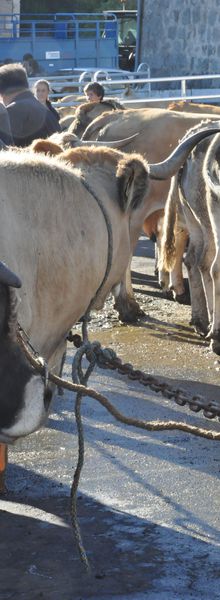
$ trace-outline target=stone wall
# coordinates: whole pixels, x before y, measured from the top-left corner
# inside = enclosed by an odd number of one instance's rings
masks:
[[[0,0],[0,14],[6,14],[19,13],[20,11],[20,0]]]
[[[1,37],[11,37],[12,33],[14,30],[12,25],[12,21],[11,16],[14,14],[20,14],[20,0],[0,0],[0,16],[2,15],[0,22],[0,29]]]
[[[180,76],[185,75],[216,74],[220,73],[220,0],[140,0],[138,8],[143,10],[140,26],[140,49],[138,62],[146,62],[150,68],[152,77]]]

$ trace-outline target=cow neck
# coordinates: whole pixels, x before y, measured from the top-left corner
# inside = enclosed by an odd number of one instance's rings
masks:
[[[108,238],[108,248],[107,263],[105,273],[102,281],[97,290],[95,294],[91,300],[81,320],[82,322],[82,332],[83,342],[88,341],[87,324],[89,319],[89,315],[96,300],[107,279],[112,265],[113,249],[113,240],[112,227],[110,219],[106,209],[100,199],[82,175],[80,180],[86,189],[93,197],[97,203],[104,217],[106,225]],[[47,386],[48,380],[48,372],[47,365],[43,358],[39,356],[39,354],[32,346],[28,335],[18,322],[18,327],[17,334],[21,343],[22,342],[23,349],[25,343],[28,345],[32,353],[34,354],[36,362],[41,369],[44,368],[44,375],[45,387]]]

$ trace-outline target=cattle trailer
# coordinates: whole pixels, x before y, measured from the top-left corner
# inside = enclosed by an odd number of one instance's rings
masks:
[[[119,65],[118,32],[118,18],[113,14],[106,19],[102,13],[76,13],[34,14],[17,14],[0,14],[0,63],[5,64],[11,62],[22,62],[24,55],[31,55],[40,69],[35,74],[43,73],[47,75],[68,73],[76,68],[94,68],[117,69]]]

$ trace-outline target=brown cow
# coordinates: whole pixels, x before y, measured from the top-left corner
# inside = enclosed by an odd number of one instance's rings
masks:
[[[169,104],[168,104],[167,108],[172,111],[180,111],[198,113],[203,113],[201,114],[207,113],[212,114],[220,114],[220,106],[201,103],[196,103],[182,100],[180,101],[174,101]]]
[[[156,163],[164,160],[175,147],[188,130],[202,121],[213,120],[218,120],[218,115],[198,114],[183,112],[171,111],[156,108],[154,109],[143,109],[137,110],[133,109],[111,113],[107,113],[97,118],[88,126],[83,135],[82,140],[98,140],[103,141],[114,140],[118,137],[122,138],[138,132],[138,136],[123,147],[124,152],[138,151],[151,163]],[[170,185],[170,179],[164,181],[153,181],[151,187],[146,206],[146,219],[153,213],[158,210],[164,208]],[[178,280],[178,295],[181,295],[184,288],[181,268],[176,276],[176,280]],[[127,274],[127,284],[129,287],[129,294],[131,294],[132,287]],[[137,303],[137,318],[139,315],[139,308]],[[126,318],[126,316],[121,315],[122,320]]]
[[[101,102],[89,102],[82,104],[76,109],[74,119],[69,129],[70,132],[75,134],[80,137],[81,137],[88,125],[96,118],[104,113],[108,111],[123,111],[124,109],[123,105],[113,99],[108,99]]]
[[[87,310],[92,302],[94,308],[100,309],[106,297],[124,277],[131,251],[136,243],[142,223],[149,178],[149,168],[142,156],[135,154],[129,156],[113,149],[80,147],[62,154],[62,158],[33,153],[33,149],[1,151],[0,156],[1,188],[1,216],[0,255],[13,271],[9,271],[2,263],[0,274],[0,442],[7,444],[40,428],[47,416],[52,391],[41,376],[27,362],[16,341],[17,319],[30,338],[32,346],[43,356],[53,373],[59,373],[66,344],[66,336],[69,330]],[[4,472],[7,463],[3,446],[0,459],[0,473]],[[16,295],[7,287],[20,286],[21,303],[16,302]]]
[[[210,136],[206,139],[201,138],[199,142],[191,152],[180,174],[173,178],[165,210],[165,220],[164,235],[162,241],[162,257],[165,268],[172,270],[176,259],[176,224],[183,234],[189,232],[189,243],[184,263],[188,270],[189,283],[190,287],[192,316],[191,321],[197,332],[208,335],[212,342],[212,349],[219,354],[220,350],[220,333],[219,270],[219,238],[220,224],[218,195],[219,191],[219,159],[220,153],[219,134],[213,138],[211,134],[215,133],[213,122],[212,127],[207,128],[206,133]],[[188,135],[188,139],[197,135],[198,128],[194,128]]]

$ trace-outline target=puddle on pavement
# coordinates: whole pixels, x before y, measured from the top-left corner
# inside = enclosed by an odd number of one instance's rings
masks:
[[[141,368],[144,372],[154,374],[159,376],[195,380],[206,383],[219,385],[220,358],[209,350],[207,343],[193,332],[192,328],[185,323],[154,323],[154,319],[135,325],[113,327],[112,329],[91,331],[90,336],[91,340],[97,340],[101,343],[103,347],[112,347],[124,362],[129,362],[136,368]]]
[[[92,340],[98,339],[104,347],[108,346],[114,349],[124,362],[128,362],[147,373],[166,378],[180,379],[185,381],[196,381],[214,386],[219,385],[220,365],[220,357],[213,353],[204,339],[195,333],[193,329],[189,324],[191,316],[191,306],[183,305],[164,299],[154,274],[154,263],[151,242],[145,238],[140,238],[137,248],[137,252],[132,261],[132,279],[135,296],[146,315],[145,319],[140,321],[137,325],[127,325],[119,324],[117,314],[113,308],[113,304],[109,303],[99,315],[89,326],[89,335]]]

